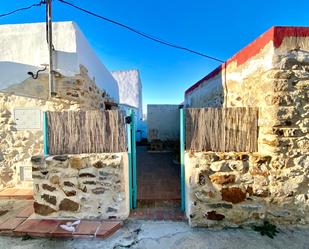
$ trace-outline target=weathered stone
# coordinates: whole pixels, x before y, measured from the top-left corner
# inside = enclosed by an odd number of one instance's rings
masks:
[[[60,202],[59,209],[59,210],[64,211],[68,211],[75,212],[79,210],[79,205],[80,207],[79,203],[78,203],[67,198],[65,198]]]
[[[249,185],[246,189],[246,191],[250,196],[253,195],[253,188],[250,186]]]
[[[235,183],[235,179],[236,179],[235,175],[231,175],[233,174],[229,175],[211,175],[210,178],[212,182],[218,184],[223,185],[231,183]]]
[[[97,169],[93,167],[87,167],[89,168],[84,168],[79,171],[79,177],[84,177],[95,178],[97,175]]]
[[[8,210],[0,210],[0,216],[2,216],[8,213],[10,211]]]
[[[199,176],[199,177],[198,181],[199,185],[205,185],[206,181],[206,175],[205,177],[204,173],[200,173]]]
[[[39,202],[34,202],[34,212],[37,214],[41,215],[46,216],[52,213],[56,212],[57,211],[49,206],[43,204],[37,203]]]
[[[263,197],[268,197],[269,195],[269,191],[266,189],[258,189],[256,190],[255,190],[253,194],[254,196]]]
[[[118,211],[118,209],[110,207],[109,206],[106,212],[108,213],[113,212],[114,212],[114,213]]]
[[[269,172],[267,171],[263,171],[257,167],[252,167],[249,171],[249,173],[253,176],[264,176],[264,177],[269,175]]]
[[[75,184],[69,181],[65,181],[64,180],[63,185],[69,187],[74,187],[75,185]]]
[[[66,155],[57,155],[53,157],[53,161],[54,160],[62,162],[66,161],[68,158],[68,156]]]
[[[103,194],[106,190],[107,189],[103,187],[99,187],[94,189],[93,188],[92,193],[97,194]]]
[[[59,184],[60,182],[60,177],[58,175],[54,175],[49,178],[49,179],[52,184]]]
[[[71,168],[77,169],[79,170],[83,168],[84,166],[83,167],[83,163],[82,159],[75,157],[71,158],[70,157],[69,161]]]
[[[224,219],[226,217],[222,214],[220,214],[215,211],[210,211],[209,213],[208,211],[206,215],[205,215],[208,220],[215,220],[220,221]]]
[[[64,190],[65,195],[69,197],[71,196],[75,196],[76,195],[76,191],[74,190]]]
[[[239,203],[245,200],[246,198],[246,193],[244,192],[239,188],[235,187],[230,187],[232,188],[223,188],[221,191],[222,196],[222,200],[229,202],[235,203],[233,204]]]
[[[110,173],[103,171],[99,171],[99,174],[102,176],[106,177],[112,175]]]
[[[43,185],[42,183],[42,188],[45,190],[47,190],[51,192],[55,191],[57,189],[54,187],[49,185],[44,183]]]
[[[84,181],[83,184],[90,185],[96,185],[96,181]]]
[[[37,156],[32,156],[31,158],[31,162],[36,165],[41,164],[44,162],[44,157],[40,155],[35,155]]]
[[[242,204],[240,207],[243,209],[250,211],[254,211],[258,210],[262,208],[262,206],[258,204]]]
[[[98,161],[93,164],[94,167],[99,169],[104,167],[105,166],[107,165],[101,161]]]
[[[51,196],[47,194],[43,194],[42,196],[41,194],[41,198],[45,200],[47,202],[53,205],[56,205],[57,201],[56,197],[55,196]]]
[[[96,175],[89,173],[83,173],[79,174],[79,177],[84,177],[95,178],[96,176]]]
[[[215,196],[214,192],[210,191],[200,190],[201,191],[196,191],[194,195],[195,195],[195,196],[199,201],[206,202],[210,199],[208,198],[214,198]]]
[[[208,207],[213,209],[216,208],[220,208],[229,209],[233,208],[233,205],[232,204],[224,203],[210,203],[206,205],[208,206]]]
[[[227,162],[225,161],[218,161],[211,163],[210,168],[212,171],[217,172],[226,172],[231,171],[229,167]]]

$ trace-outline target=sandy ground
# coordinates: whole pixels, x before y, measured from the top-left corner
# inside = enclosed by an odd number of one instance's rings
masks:
[[[129,220],[125,222],[124,227],[118,231],[111,237],[105,240],[93,239],[72,239],[68,240],[62,239],[38,239],[31,238],[25,239],[14,237],[0,236],[0,248],[10,249],[57,248],[80,248],[87,249],[102,248],[107,249],[112,248],[116,249],[118,248],[165,249],[167,248],[180,249],[186,248],[191,249],[203,248],[204,249],[224,249],[228,248],[235,249],[239,249],[243,248],[250,249],[262,249],[274,248],[281,249],[285,248],[298,249],[309,249],[309,229],[294,229],[292,230],[280,229],[280,233],[273,239],[263,236],[256,232],[250,229],[228,229],[215,231],[207,229],[195,229],[191,228],[184,222],[143,221]]]

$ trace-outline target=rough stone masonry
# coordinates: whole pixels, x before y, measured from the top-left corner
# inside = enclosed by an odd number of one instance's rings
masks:
[[[38,130],[31,129],[23,130],[17,130],[14,120],[14,108],[36,108],[42,111],[53,111],[99,109],[104,110],[106,102],[111,103],[113,101],[104,90],[99,89],[94,80],[90,79],[87,69],[81,65],[79,74],[69,77],[58,74],[55,78],[57,92],[57,96],[48,100],[48,74],[40,74],[38,78],[34,80],[30,77],[24,81],[5,90],[5,92],[0,93],[0,153],[0,188],[13,187],[27,187],[32,186],[32,181],[22,181],[20,178],[20,167],[25,166],[31,166],[30,160],[32,155],[36,155],[42,153],[43,147],[43,133],[42,129]],[[20,96],[21,93],[27,96]]]
[[[128,165],[128,157],[127,153],[104,153],[100,154],[60,155],[44,157],[42,156],[33,156],[31,160],[33,165],[34,203],[34,209],[37,217],[77,218],[90,219],[123,219],[127,218],[129,214]]]
[[[241,51],[216,70],[186,91],[185,107],[259,107],[258,134],[258,151],[254,153],[242,152],[197,152],[187,151],[185,156],[186,194],[186,209],[190,224],[194,226],[235,226],[260,223],[266,220],[276,224],[285,225],[309,225],[309,28],[295,27],[274,27]]]

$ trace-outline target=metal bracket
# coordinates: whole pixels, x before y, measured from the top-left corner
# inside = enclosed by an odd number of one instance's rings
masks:
[[[130,116],[126,116],[125,119],[125,123],[127,124],[131,124],[132,122],[132,117]]]

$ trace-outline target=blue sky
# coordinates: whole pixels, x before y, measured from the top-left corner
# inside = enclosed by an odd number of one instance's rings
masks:
[[[230,1],[182,0],[174,1],[158,0],[154,1],[136,0],[119,1],[115,0],[68,0],[70,2],[133,27],[139,30],[183,46],[188,47],[206,54],[226,60],[272,26],[276,25],[301,26],[309,26],[309,0],[290,1],[285,0],[279,1],[264,0],[254,1]],[[88,39],[93,48],[107,67],[111,70],[136,68],[140,70],[143,86],[144,105],[158,103],[180,103],[183,99],[185,90],[220,64],[196,55],[170,48],[142,38],[135,34],[121,28],[87,15],[60,3],[54,0],[53,13],[54,21],[65,21],[72,20],[76,22]],[[18,23],[41,22],[45,20],[44,7],[41,7],[19,13],[0,19],[0,24]],[[0,13],[31,4],[37,2],[34,0],[23,0],[13,1],[1,0]]]

